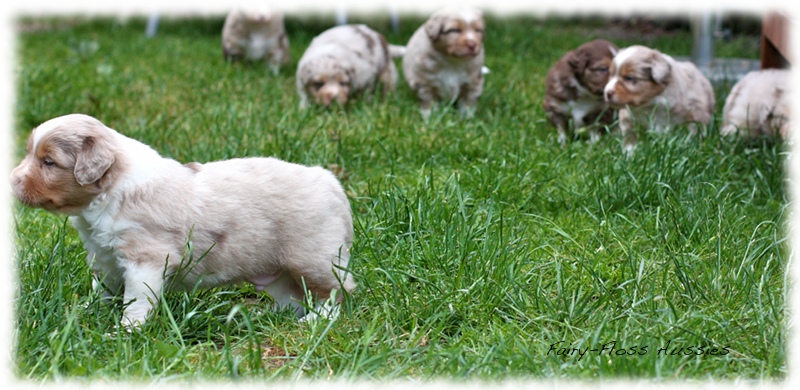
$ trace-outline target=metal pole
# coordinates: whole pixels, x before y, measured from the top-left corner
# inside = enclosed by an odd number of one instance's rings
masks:
[[[709,66],[713,58],[714,53],[713,42],[713,30],[712,13],[708,11],[704,11],[703,13],[692,17],[692,28],[694,38],[692,60],[701,69]]]

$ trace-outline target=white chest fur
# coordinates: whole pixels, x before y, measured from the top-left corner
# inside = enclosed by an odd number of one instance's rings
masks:
[[[250,35],[247,45],[246,55],[247,59],[254,60],[260,59],[265,57],[268,51],[272,46],[274,40],[269,39],[266,31],[253,31]]]
[[[432,81],[441,99],[446,100],[453,100],[458,98],[461,91],[461,86],[470,83],[470,78],[464,70],[463,68],[455,67],[444,67]]]
[[[124,228],[123,224],[115,222],[110,213],[99,210],[92,210],[93,212],[82,215],[70,217],[71,222],[78,232],[80,236],[87,254],[87,262],[95,276],[95,284],[100,281],[109,289],[111,294],[117,294],[121,292],[124,270],[119,260],[119,255],[116,249],[120,243],[118,232]]]
[[[578,90],[578,97],[574,100],[567,102],[568,109],[571,114],[574,126],[577,129],[587,124],[582,121],[586,116],[586,115],[596,110],[604,104],[602,96],[593,95],[581,85],[577,81],[573,80],[571,85]]]

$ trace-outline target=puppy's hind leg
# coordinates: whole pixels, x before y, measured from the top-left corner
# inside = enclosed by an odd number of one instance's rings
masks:
[[[394,91],[397,82],[398,76],[397,70],[393,63],[389,62],[381,74],[379,78],[381,83],[382,93],[385,97],[387,93]]]
[[[302,289],[288,272],[283,272],[272,275],[250,279],[250,282],[254,284],[257,291],[263,291],[270,295],[274,300],[273,310],[280,310],[284,308],[292,309],[298,317],[302,317],[306,311],[303,305],[303,300],[304,294]]]

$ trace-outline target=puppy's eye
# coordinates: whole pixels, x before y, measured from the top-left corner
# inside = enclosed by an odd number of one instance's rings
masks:
[[[484,32],[483,28],[476,28],[473,30],[477,33],[483,34],[482,33]]]
[[[56,165],[54,161],[50,159],[44,159],[43,161],[43,165],[49,167],[54,166]]]
[[[324,85],[326,83],[319,81],[315,81],[311,83],[312,89],[313,87],[316,91],[317,90],[321,89]]]
[[[338,83],[342,86],[349,86],[350,83],[349,80],[343,80]]]
[[[604,67],[600,67],[598,68],[591,69],[594,70],[592,71],[604,73],[608,73],[609,69],[610,68]]]
[[[632,83],[634,83],[638,80],[634,77],[630,76],[624,76],[623,79],[624,81]]]
[[[445,31],[444,30],[444,34],[453,34],[453,33],[457,34],[462,32],[463,31],[459,28],[452,28]]]

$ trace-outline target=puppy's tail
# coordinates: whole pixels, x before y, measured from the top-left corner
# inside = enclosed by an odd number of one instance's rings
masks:
[[[388,45],[389,53],[391,58],[400,58],[404,56],[406,52],[406,47],[404,46],[390,44]]]

